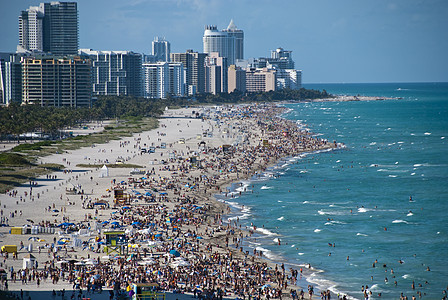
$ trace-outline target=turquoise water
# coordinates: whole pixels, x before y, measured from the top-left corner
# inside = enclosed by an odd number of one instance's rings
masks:
[[[283,117],[299,121],[313,132],[329,140],[345,144],[345,149],[321,153],[308,154],[286,159],[257,179],[245,182],[236,189],[248,191],[229,202],[234,206],[234,214],[243,226],[253,224],[259,228],[254,236],[246,241],[246,247],[261,249],[265,256],[275,261],[284,262],[295,268],[304,267],[306,276],[298,282],[305,286],[311,284],[320,289],[328,289],[359,299],[363,298],[360,287],[368,285],[373,298],[396,299],[403,293],[410,298],[420,290],[424,298],[440,299],[448,285],[448,160],[448,83],[402,83],[398,84],[347,84],[307,85],[306,88],[325,89],[330,93],[392,97],[401,97],[397,100],[354,102],[335,102],[288,104],[289,112]]]

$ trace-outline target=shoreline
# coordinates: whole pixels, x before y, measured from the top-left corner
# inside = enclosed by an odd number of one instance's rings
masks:
[[[213,215],[209,213],[214,211],[219,213],[219,211],[223,212],[223,204],[216,199],[212,199],[210,204],[208,203],[215,193],[216,195],[216,190],[221,190],[232,184],[241,180],[240,176],[237,169],[236,174],[229,171],[224,179],[220,178],[210,185],[216,189],[212,190],[206,187],[205,190],[200,189],[195,193],[192,194],[199,198],[202,198],[197,202],[212,207],[206,212],[210,218]],[[258,157],[254,160],[254,164],[257,164],[257,168],[251,169],[251,171],[257,172],[270,166],[272,166],[279,162],[279,158],[280,159],[288,156],[284,155],[284,153],[276,153],[275,157],[270,157],[266,159],[266,157],[262,158]],[[229,137],[229,132],[227,132],[227,138],[226,135],[225,130],[221,133],[225,133],[221,137],[219,142],[225,142],[233,139],[235,137]],[[220,233],[216,238],[216,243],[219,245],[225,243],[225,238]],[[251,172],[247,170],[243,170],[239,172],[242,172],[241,176],[245,176],[249,177]],[[238,250],[235,250],[231,248],[223,251],[229,251],[234,252],[233,255],[238,256]],[[93,170],[87,171],[84,175],[90,176],[91,173],[93,173]],[[133,157],[129,156],[129,162],[138,155],[134,155]],[[121,170],[113,170],[117,173],[122,173]],[[70,167],[70,160],[65,161]],[[217,250],[223,250],[220,245]],[[76,216],[69,216],[71,220],[74,217],[76,218]],[[215,242],[214,237],[209,240]],[[218,228],[222,225],[215,225],[216,228]],[[258,258],[254,258],[253,261],[258,261]],[[122,138],[119,142],[121,148]],[[103,147],[103,145],[97,145],[97,147]],[[156,130],[160,130],[163,126],[156,129]],[[304,131],[303,133],[306,137],[307,134]],[[209,220],[209,226],[213,226],[212,225]],[[262,260],[260,260],[259,263],[263,264]],[[288,296],[287,295],[284,291],[284,296]],[[245,255],[242,255],[246,261]],[[62,186],[60,182],[58,186]],[[67,195],[67,199],[71,199]],[[250,121],[249,124],[245,124],[250,126]],[[295,127],[295,123],[290,125],[294,125]],[[142,133],[143,136],[146,133]],[[296,152],[296,155],[300,154]],[[240,259],[244,259],[241,256]],[[271,267],[275,267],[272,264]],[[141,134],[136,134],[139,136]],[[81,211],[82,216],[83,211]],[[69,183],[69,180],[66,182]],[[269,108],[273,108],[272,106]],[[210,247],[214,247],[213,245]],[[178,130],[181,131],[181,129]],[[204,194],[201,193],[204,192]],[[207,222],[207,216],[206,219]],[[191,228],[191,226],[188,227]],[[188,122],[187,125],[188,127]],[[112,148],[111,151],[112,153]],[[56,185],[55,188],[56,190]],[[2,203],[3,205],[3,200]],[[207,234],[207,229],[206,232]]]

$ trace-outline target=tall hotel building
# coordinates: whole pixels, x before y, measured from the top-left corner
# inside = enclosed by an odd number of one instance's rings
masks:
[[[53,2],[49,3],[41,3],[39,7],[31,7],[25,11],[22,11],[19,17],[19,39],[18,52],[35,51],[49,52],[55,55],[76,55],[78,50],[78,14],[76,2]]]
[[[143,96],[142,75],[141,67],[142,59],[141,54],[136,53],[129,51],[96,51],[89,49],[79,49],[79,55],[89,57],[92,61],[92,73],[93,93],[96,95],[117,95],[134,96],[138,97]]]
[[[226,57],[229,65],[235,64],[235,59],[243,59],[244,45],[244,34],[242,30],[238,30],[234,24],[232,20],[226,30],[219,31],[216,26],[206,26],[203,37],[203,52],[209,54],[213,52],[218,52],[220,57]]]
[[[188,95],[193,95],[197,93],[204,93],[206,89],[205,65],[205,61],[207,54],[203,53],[193,52],[193,50],[187,50],[187,53],[171,53],[171,62],[177,62],[182,63],[185,69],[186,74],[185,78],[186,82],[186,92],[188,92]]]
[[[235,60],[242,59],[244,59],[244,34],[243,30],[237,28],[232,19],[227,27],[228,28],[222,31],[227,33],[229,36],[233,36],[235,39]]]
[[[43,56],[41,57],[34,57],[24,58],[22,65],[22,100],[24,104],[37,104],[43,106],[52,106],[59,107],[63,106],[70,107],[90,107],[92,95],[91,74],[91,63],[90,59],[83,59],[78,56]]]

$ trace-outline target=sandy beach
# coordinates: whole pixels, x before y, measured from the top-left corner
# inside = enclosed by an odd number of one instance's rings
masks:
[[[232,298],[241,297],[300,298],[300,289],[309,297],[308,288],[294,285],[303,270],[286,270],[283,266],[264,260],[262,253],[242,251],[243,240],[257,228],[241,228],[237,222],[227,222],[225,215],[228,209],[224,204],[215,200],[213,194],[226,193],[226,187],[232,182],[251,177],[284,157],[304,152],[336,147],[335,144],[309,136],[305,131],[300,131],[295,124],[276,117],[283,110],[279,107],[259,105],[245,106],[190,108],[166,111],[160,122],[159,128],[107,143],[39,158],[42,163],[56,163],[65,165],[64,171],[42,176],[1,196],[1,223],[7,225],[0,229],[0,245],[17,245],[18,253],[2,253],[1,267],[8,273],[8,289],[19,295],[22,289],[25,299],[49,299],[62,296],[62,289],[67,300],[80,296],[95,299],[118,298],[118,294],[130,295],[127,287],[133,283],[157,282],[159,292],[168,291],[170,300],[200,293]],[[116,252],[106,253],[106,231],[123,230],[127,240],[121,254]],[[98,166],[105,164],[138,164],[141,169],[86,167],[88,164]],[[28,224],[28,234],[10,234],[12,227],[23,227]],[[33,255],[35,261],[24,269],[24,257]],[[116,191],[122,191],[124,195],[116,197]]]

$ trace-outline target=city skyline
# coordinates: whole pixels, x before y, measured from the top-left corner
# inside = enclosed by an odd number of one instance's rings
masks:
[[[248,1],[207,1],[199,0],[171,1],[137,0],[124,2],[116,0],[108,1],[96,1],[78,0],[79,20],[79,48],[89,48],[101,51],[130,51],[151,54],[151,43],[155,36],[164,36],[171,44],[171,52],[184,52],[188,49],[201,52],[204,26],[212,24],[225,29],[232,18],[245,35],[244,57],[266,57],[273,50],[279,47],[293,51],[296,68],[304,71],[303,82],[308,83],[355,82],[403,82],[448,81],[448,60],[445,54],[448,50],[448,40],[443,38],[445,28],[448,28],[448,3],[440,0],[424,1],[361,1],[347,0],[335,2],[327,0],[309,2],[303,1],[284,1],[281,6],[274,1],[257,1],[256,5]],[[0,11],[7,12],[0,19],[0,27],[4,28],[0,42],[0,52],[15,51],[18,43],[18,17],[21,11],[31,6],[37,6],[41,1],[18,0],[0,2]]]

